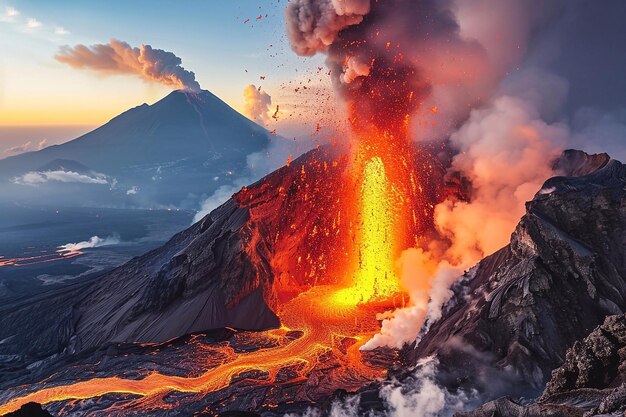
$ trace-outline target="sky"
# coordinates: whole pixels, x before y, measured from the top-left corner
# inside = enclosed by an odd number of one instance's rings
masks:
[[[0,0],[0,46],[3,52],[0,62],[0,152],[31,140],[33,148],[44,139],[50,144],[73,138],[75,134],[99,126],[125,110],[143,103],[154,103],[169,93],[172,88],[126,75],[104,76],[88,71],[77,70],[54,59],[60,48],[66,45],[106,43],[117,38],[135,47],[145,44],[172,52],[182,59],[182,66],[194,72],[203,89],[210,90],[240,112],[243,107],[243,89],[250,84],[263,87],[277,102],[284,91],[284,83],[321,64],[322,58],[301,58],[292,53],[285,35],[283,11],[287,0],[188,1],[142,0],[79,1]]]

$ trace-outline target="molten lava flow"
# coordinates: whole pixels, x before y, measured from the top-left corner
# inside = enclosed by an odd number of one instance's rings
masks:
[[[354,279],[354,283],[351,287],[338,291],[333,298],[336,302],[354,305],[376,299],[387,299],[399,291],[398,281],[393,270],[393,266],[395,257],[393,251],[393,223],[391,215],[393,209],[389,195],[390,184],[387,177],[384,165],[380,157],[373,157],[365,163],[362,186],[360,192],[361,219],[357,233],[358,265]]]
[[[334,291],[334,287],[322,286],[314,288],[295,298],[281,309],[280,314],[284,319],[283,328],[268,332],[272,337],[283,338],[291,328],[304,332],[301,337],[280,346],[248,353],[236,354],[231,347],[223,347],[225,357],[231,360],[209,370],[197,377],[170,376],[155,372],[142,379],[125,379],[118,377],[96,378],[67,385],[46,388],[12,399],[0,407],[0,415],[14,411],[30,401],[46,404],[51,402],[90,398],[113,393],[133,394],[142,397],[147,403],[168,392],[209,393],[225,388],[239,375],[249,370],[259,370],[268,373],[268,378],[257,383],[273,384],[279,370],[290,365],[301,364],[299,375],[292,381],[304,378],[317,364],[322,354],[330,350],[340,361],[346,373],[366,381],[383,376],[385,370],[362,363],[359,349],[378,329],[378,322],[373,318],[379,307],[361,306],[338,306],[327,303],[328,298]],[[354,340],[353,344],[346,349],[342,341],[347,338]]]
[[[250,233],[246,256],[257,264],[262,264],[270,253],[277,301],[274,310],[282,320],[283,328],[266,332],[267,337],[281,341],[276,346],[249,352],[237,352],[232,346],[216,346],[206,358],[203,373],[192,376],[174,376],[155,371],[140,380],[134,375],[95,378],[88,368],[84,374],[87,379],[66,385],[48,382],[38,388],[28,386],[16,388],[9,401],[0,406],[0,414],[10,412],[31,401],[43,403],[84,399],[116,393],[138,396],[132,406],[144,409],[154,406],[166,406],[163,399],[170,391],[194,393],[200,396],[221,390],[241,379],[250,371],[259,371],[268,377],[263,380],[255,380],[253,384],[303,383],[327,361],[324,356],[330,352],[338,363],[337,389],[355,390],[373,379],[383,376],[386,371],[363,360],[360,349],[380,328],[376,315],[396,306],[394,295],[399,289],[393,262],[414,236],[417,220],[428,215],[428,204],[420,205],[420,183],[413,178],[412,156],[404,142],[382,133],[383,140],[362,141],[352,157],[338,163],[321,160],[294,163],[260,183],[242,191],[236,198],[239,205],[250,209],[250,221],[244,229]],[[296,376],[286,381],[277,377],[284,368],[297,367]],[[301,337],[293,339],[289,334],[290,330],[303,332]],[[275,405],[262,403],[259,408]],[[420,167],[427,173],[428,165]],[[106,414],[116,414],[109,409]]]

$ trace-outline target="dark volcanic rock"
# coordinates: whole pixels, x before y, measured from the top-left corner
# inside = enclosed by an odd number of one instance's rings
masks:
[[[10,413],[4,415],[4,417],[52,417],[52,415],[46,411],[42,409],[41,405],[36,403],[28,403],[23,406],[17,411]]]
[[[602,325],[598,327],[582,341],[578,341],[568,350],[563,365],[554,370],[543,394],[537,403],[523,406],[508,398],[502,398],[488,403],[473,412],[462,414],[458,416],[474,417],[510,416],[514,417],[569,416],[622,415],[626,408],[626,360],[626,315],[609,316]]]
[[[567,151],[556,165],[562,172],[570,174],[584,173],[588,175],[555,177],[547,181],[533,200],[527,203],[527,211],[512,236],[510,245],[480,262],[455,288],[456,296],[447,308],[442,319],[434,325],[417,346],[406,349],[405,356],[411,364],[421,357],[437,354],[443,367],[455,372],[458,384],[468,383],[490,393],[491,398],[502,394],[502,384],[488,379],[472,365],[484,360],[505,379],[514,381],[509,388],[512,395],[537,395],[548,380],[552,370],[563,363],[566,350],[576,341],[585,337],[609,315],[619,314],[626,310],[626,167],[615,160],[608,161],[604,155],[589,156],[581,152]],[[581,378],[596,378],[583,372]],[[615,357],[601,359],[611,362]]]
[[[626,381],[626,316],[622,315],[609,316],[602,325],[597,328],[582,341],[577,341],[567,352],[564,363],[552,373],[552,377],[546,387],[543,398],[547,398],[551,396],[582,388],[595,388],[602,389],[607,387],[620,385]]]
[[[559,158],[554,162],[553,167],[554,171],[565,176],[582,176],[590,174],[604,167],[611,159],[607,153],[589,155],[587,153],[575,150],[567,150],[563,152],[562,157]]]
[[[473,412],[465,413],[457,413],[454,417],[583,417],[583,412],[566,406],[540,405],[524,406],[517,403],[508,398],[504,397],[497,400],[489,402]]]

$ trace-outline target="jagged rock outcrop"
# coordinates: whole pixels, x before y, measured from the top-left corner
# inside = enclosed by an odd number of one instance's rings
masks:
[[[567,352],[564,363],[552,373],[552,377],[547,385],[542,398],[546,400],[553,396],[577,389],[588,388],[602,389],[607,387],[618,386],[626,382],[626,315],[617,315],[608,317],[602,325],[597,328],[582,341],[577,341]]]
[[[626,315],[617,315],[609,317],[588,336],[584,340],[578,341],[567,351],[564,364],[554,370],[543,394],[535,404],[521,405],[509,398],[504,397],[486,404],[472,412],[458,415],[466,417],[492,417],[503,416],[518,417],[571,416],[623,415],[626,410]]]
[[[404,351],[409,363],[436,353],[444,369],[454,374],[456,379],[451,384],[458,386],[476,386],[492,398],[504,394],[534,396],[541,392],[552,371],[564,362],[566,350],[576,341],[585,337],[609,315],[620,314],[626,310],[626,167],[605,155],[590,156],[578,151],[567,151],[555,165],[565,175],[549,179],[531,202],[527,202],[527,210],[513,234],[509,245],[480,262],[455,287],[456,295],[445,311],[443,318],[434,325],[417,346]],[[492,378],[482,378],[485,372],[477,369],[477,362],[483,368],[488,364],[492,371],[501,373],[495,385]],[[503,380],[510,381],[509,387],[504,387]]]

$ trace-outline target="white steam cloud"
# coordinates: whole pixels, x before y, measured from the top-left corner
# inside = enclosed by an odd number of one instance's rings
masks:
[[[84,249],[115,245],[119,244],[121,241],[119,236],[115,235],[104,238],[101,238],[97,236],[93,236],[87,241],[83,241],[76,243],[68,243],[57,247],[57,252],[62,254],[73,253],[77,252]]]
[[[279,136],[273,136],[269,146],[266,150],[253,153],[247,156],[247,175],[236,178],[228,184],[221,185],[213,194],[208,197],[201,203],[201,207],[194,217],[194,223],[200,220],[216,208],[223,204],[234,194],[238,192],[241,188],[254,182],[282,166],[286,163],[288,159],[292,159],[311,149],[315,146],[314,142],[309,138],[305,137],[298,140],[288,140]]]
[[[328,413],[324,415],[319,409],[309,408],[302,415],[292,414],[286,414],[285,417],[321,417],[325,415],[332,417],[358,417],[364,415],[375,417],[452,417],[455,413],[472,409],[480,402],[479,394],[475,391],[458,390],[458,392],[453,392],[442,386],[437,380],[439,361],[432,356],[419,361],[411,375],[402,382],[394,379],[383,382],[379,394],[385,408],[383,411],[367,410],[365,413],[359,410],[360,396],[356,395],[334,401]]]
[[[41,150],[48,146],[48,140],[46,139],[42,139],[38,144],[37,146],[37,150]]]
[[[13,182],[17,184],[35,186],[51,182],[72,183],[95,184],[102,185],[109,184],[108,177],[104,174],[93,172],[89,175],[72,171],[60,170],[52,170],[43,172],[31,171],[21,176],[13,178]]]
[[[78,45],[73,47],[63,46],[55,57],[56,60],[77,69],[88,69],[105,75],[124,74],[135,75],[145,80],[157,82],[170,87],[198,91],[202,88],[196,80],[193,72],[187,70],[181,66],[183,60],[171,52],[154,48],[149,45],[142,45],[138,47],[131,47],[128,43],[113,39],[107,44],[98,44],[90,46]]]
[[[255,86],[251,84],[246,87],[243,93],[245,101],[244,104],[244,114],[251,119],[266,125],[270,120],[270,115],[269,113],[271,109],[272,99],[270,95]]]

